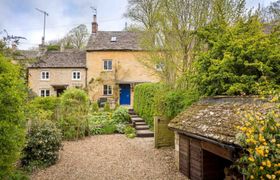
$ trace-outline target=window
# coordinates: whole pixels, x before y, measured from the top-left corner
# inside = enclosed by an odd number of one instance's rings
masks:
[[[42,71],[41,74],[41,80],[49,80],[50,76],[49,77],[49,72],[47,71]]]
[[[158,71],[163,71],[164,69],[164,64],[161,62],[155,65],[155,69]]]
[[[104,70],[108,71],[112,70],[112,60],[104,60]]]
[[[112,86],[110,85],[104,85],[103,90],[103,94],[106,95],[112,95]]]
[[[116,42],[117,38],[116,40],[116,37],[111,37],[111,42]]]
[[[50,96],[50,90],[48,89],[41,89],[40,91],[40,95],[41,97],[45,97]]]
[[[81,76],[80,71],[73,71],[72,74],[72,80],[80,80],[81,78]]]

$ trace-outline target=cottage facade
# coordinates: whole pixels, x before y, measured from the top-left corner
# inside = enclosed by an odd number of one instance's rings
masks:
[[[86,78],[87,74],[86,61],[86,56],[85,52],[47,52],[44,56],[40,57],[39,61],[31,65],[28,69],[28,84],[30,89],[39,96],[45,97],[46,96],[59,96],[66,89],[70,87],[86,88]]]
[[[145,52],[140,47],[138,42],[139,34],[134,32],[120,31],[98,31],[92,34],[87,46],[87,62],[86,62],[88,69],[88,88],[91,99],[95,101],[101,98],[107,99],[111,102],[116,102],[122,105],[131,105],[133,101],[133,90],[135,85],[146,82],[157,82],[158,78],[155,75],[154,71],[144,66],[140,59]]]
[[[112,104],[128,105],[132,105],[133,101],[133,94],[134,86],[140,83],[149,82],[158,82],[159,80],[154,70],[146,67],[141,61],[141,59],[146,52],[140,47],[140,33],[124,31],[98,31],[98,25],[96,21],[96,16],[94,15],[92,26],[92,32],[87,45],[85,52],[55,52],[45,54],[38,62],[33,64],[29,69],[29,86],[34,92],[40,96],[53,95],[59,95],[64,90],[69,87],[81,87],[87,89],[90,97],[92,101],[108,101]],[[79,76],[79,79],[74,78],[74,76]]]

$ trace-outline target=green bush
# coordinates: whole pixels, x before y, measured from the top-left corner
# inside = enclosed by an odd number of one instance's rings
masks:
[[[115,132],[116,130],[116,126],[114,122],[112,120],[112,114],[108,112],[98,112],[100,113],[96,113],[92,114],[90,118],[89,119],[89,130],[91,135],[106,134],[111,134]]]
[[[155,95],[157,94],[158,90],[162,88],[163,87],[161,84],[149,83],[144,83],[136,86],[135,85],[134,94],[134,101],[133,105],[135,112],[137,112],[146,122],[150,127],[153,127],[153,118],[155,111],[154,107],[155,99]]]
[[[50,121],[33,121],[27,135],[27,142],[23,150],[23,156],[21,160],[22,166],[26,169],[32,170],[37,168],[40,167],[46,167],[54,164],[57,160],[59,155],[59,151],[61,147],[62,139],[60,130],[56,127],[54,123]]]
[[[91,112],[94,113],[99,111],[99,107],[97,102],[96,101],[92,103],[91,108]]]
[[[110,112],[111,110],[109,102],[106,102],[104,106],[104,111],[106,112]]]
[[[60,109],[61,117],[59,120],[58,125],[62,132],[63,136],[64,139],[68,140],[72,140],[77,139],[83,137],[87,135],[88,125],[89,100],[88,96],[86,92],[80,89],[72,88],[73,89],[68,89],[62,94],[61,99],[61,107]]]
[[[127,127],[127,123],[118,123],[120,124],[116,124],[116,131],[119,133],[124,134],[125,132],[125,128]]]
[[[24,144],[25,134],[25,118],[24,116],[25,100],[27,97],[27,89],[24,83],[24,77],[21,77],[20,68],[12,63],[0,53],[0,179],[6,179],[12,175],[16,162],[19,158],[20,152]]]
[[[132,127],[128,125],[127,127],[126,125],[126,128],[124,130],[125,135],[129,138],[133,138],[136,137],[136,132],[135,128]]]
[[[128,109],[124,107],[120,107],[116,109],[112,114],[112,118],[115,123],[128,123],[130,120],[130,116],[128,112]]]
[[[27,106],[27,118],[33,120],[38,119],[40,116],[41,118],[43,113],[44,114],[46,115],[45,119],[56,121],[58,118],[57,110],[58,110],[60,104],[60,100],[58,97],[52,96],[48,96],[50,97],[37,97],[30,101]],[[38,117],[38,114],[42,114],[40,115]]]

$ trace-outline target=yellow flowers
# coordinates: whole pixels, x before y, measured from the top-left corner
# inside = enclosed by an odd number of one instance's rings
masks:
[[[252,162],[256,161],[255,160],[253,157],[249,157],[248,160]]]
[[[241,134],[239,142],[246,151],[247,152],[243,154],[243,158],[238,161],[243,171],[247,173],[246,179],[270,179],[274,180],[278,179],[280,180],[280,166],[279,159],[274,157],[280,157],[280,145],[279,141],[276,137],[276,134],[280,134],[280,123],[279,118],[280,112],[272,112],[266,116],[253,112],[245,114],[245,118],[242,126],[237,128]],[[244,161],[244,157],[246,161]]]

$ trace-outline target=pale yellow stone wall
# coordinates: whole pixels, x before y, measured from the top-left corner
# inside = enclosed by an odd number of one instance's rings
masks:
[[[89,94],[92,100],[97,100],[101,97],[103,97],[103,85],[105,84],[114,86],[113,92],[113,96],[108,96],[116,102],[120,101],[118,100],[119,91],[118,84],[129,84],[129,82],[135,82],[130,85],[132,85],[131,92],[131,105],[133,101],[133,87],[136,82],[159,82],[159,79],[155,71],[148,67],[144,66],[140,59],[144,54],[144,52],[126,51],[95,51],[93,52],[87,52],[87,58],[86,56],[87,62],[88,74]],[[103,61],[107,59],[111,59],[113,66],[112,71],[104,71]]]
[[[43,89],[50,89],[50,94],[55,96],[56,92],[52,85],[63,85],[67,84],[69,88],[70,87],[73,87],[80,86],[83,88],[87,87],[86,86],[86,69],[84,68],[42,68],[38,69],[30,68],[28,71],[28,84],[30,89],[38,95],[40,95],[40,90]],[[50,75],[50,76],[49,80],[41,80],[41,72],[44,71],[49,71]],[[72,72],[75,71],[80,71],[81,75],[81,76],[80,80],[72,80]]]

